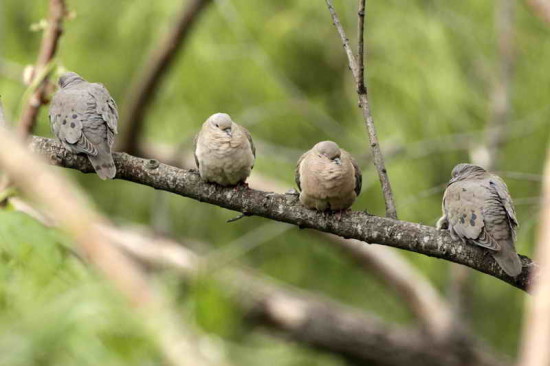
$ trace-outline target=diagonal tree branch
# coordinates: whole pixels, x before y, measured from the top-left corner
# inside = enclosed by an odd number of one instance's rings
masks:
[[[347,56],[350,68],[354,78],[359,99],[359,104],[362,110],[370,142],[374,164],[377,170],[382,189],[386,207],[386,216],[392,218],[397,219],[397,213],[393,197],[391,186],[385,165],[383,155],[380,148],[376,130],[367,95],[367,89],[364,80],[364,62],[363,58],[364,48],[363,32],[364,28],[365,8],[365,0],[360,0],[360,5],[358,15],[358,27],[359,31],[358,38],[359,61],[355,58],[348,39],[331,0],[326,0],[327,5],[334,24],[339,34]]]
[[[123,106],[121,125],[124,130],[120,143],[120,150],[132,154],[136,154],[147,108],[153,100],[154,94],[178,53],[183,47],[194,25],[202,12],[213,0],[191,0],[183,5],[169,33],[165,35],[158,43],[159,47],[152,52],[141,73],[130,87]]]
[[[367,242],[390,246],[439,258],[465,265],[499,279],[523,290],[527,290],[530,284],[530,276],[535,265],[528,257],[522,257],[524,269],[521,275],[516,278],[507,276],[490,256],[482,248],[453,241],[447,231],[439,231],[429,226],[370,215],[365,212],[355,211],[344,215],[337,221],[333,216],[307,209],[300,205],[296,196],[292,195],[270,193],[244,188],[236,190],[202,182],[196,171],[180,169],[151,160],[138,158],[124,153],[115,153],[114,158],[117,169],[116,178],[130,181],[229,209],[296,225],[303,228],[309,228]],[[60,143],[48,138],[34,137],[31,143],[32,149],[53,164],[90,173],[94,172],[92,166],[85,157],[72,154],[65,150]]]
[[[42,41],[39,53],[34,70],[34,77],[42,77],[37,86],[25,103],[23,107],[22,114],[18,127],[18,133],[21,137],[25,137],[33,132],[39,110],[45,99],[47,90],[47,81],[49,76],[49,72],[44,73],[48,65],[54,57],[57,51],[60,37],[63,31],[63,22],[66,12],[65,0],[49,0],[49,10],[48,23],[44,32]]]

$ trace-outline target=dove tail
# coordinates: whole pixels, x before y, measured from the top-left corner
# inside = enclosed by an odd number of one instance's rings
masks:
[[[107,152],[102,152],[100,151],[97,156],[87,155],[94,169],[100,178],[104,180],[107,179],[114,179],[116,172],[116,168],[111,154]]]
[[[522,271],[522,265],[521,261],[514,248],[512,239],[508,239],[510,240],[501,244],[501,250],[497,251],[491,251],[491,253],[494,258],[505,273],[512,277],[518,276]]]

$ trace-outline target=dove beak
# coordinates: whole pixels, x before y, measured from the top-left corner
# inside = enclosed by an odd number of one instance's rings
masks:
[[[341,162],[340,158],[336,157],[338,158],[334,158],[333,160],[337,165],[341,165]]]
[[[232,137],[232,131],[229,127],[228,129],[225,129],[224,132],[230,137]]]

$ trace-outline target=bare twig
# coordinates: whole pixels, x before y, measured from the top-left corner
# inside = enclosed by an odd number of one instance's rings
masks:
[[[367,94],[367,89],[364,80],[364,62],[359,63],[355,57],[352,50],[348,39],[331,0],[326,0],[327,5],[334,24],[339,34],[348,58],[349,66],[355,80],[359,102],[363,115],[367,129],[373,157],[373,162],[377,170],[383,193],[386,206],[386,217],[397,219],[397,213],[393,198],[391,186],[385,165],[383,155],[380,148],[376,130],[373,119]],[[364,7],[365,0],[360,0],[359,19],[359,49],[360,51],[359,60],[363,61],[363,53],[364,45],[363,37]]]
[[[158,41],[159,47],[153,50],[149,57],[140,74],[128,90],[121,116],[121,125],[124,129],[119,150],[136,155],[139,143],[139,139],[143,129],[143,124],[148,106],[153,101],[154,93],[179,52],[184,46],[193,26],[202,12],[213,0],[192,0],[185,3],[177,16],[169,33],[163,36],[162,40]]]
[[[65,0],[49,0],[49,12],[47,28],[44,31],[41,45],[34,71],[34,77],[40,77],[54,57],[57,51],[59,42],[63,29],[63,22],[66,12]],[[47,82],[49,75],[48,71],[39,82],[35,90],[33,90],[30,96],[23,106],[22,115],[18,127],[18,135],[24,138],[32,132],[36,123],[36,119],[40,108],[43,103],[46,96],[47,86]]]
[[[532,290],[533,296],[528,303],[523,330],[522,346],[521,348],[519,366],[546,366],[550,364],[550,350],[548,346],[550,343],[550,147],[547,151],[546,164],[544,173],[543,194],[542,199],[538,235],[538,241],[536,249],[536,257],[540,264],[540,270],[537,277],[534,281]]]
[[[465,265],[502,280],[526,291],[530,283],[529,277],[534,264],[528,257],[522,257],[524,270],[521,275],[515,278],[508,277],[493,259],[480,247],[461,243],[452,239],[447,231],[439,231],[432,227],[370,215],[364,212],[354,211],[342,215],[341,220],[335,220],[329,215],[304,208],[294,196],[264,192],[252,189],[238,189],[228,188],[202,182],[197,172],[180,169],[162,163],[154,168],[149,167],[148,160],[121,153],[113,153],[117,171],[116,179],[123,179],[181,195],[229,209],[292,224],[305,228],[310,228],[371,243],[377,243],[436,257]],[[65,150],[61,144],[51,139],[34,137],[31,143],[33,149],[53,164],[79,170],[88,173],[95,172],[85,156],[77,156]]]
[[[46,207],[51,215],[58,223],[74,240],[86,258],[90,260],[141,313],[151,330],[156,333],[162,350],[168,362],[173,366],[188,365],[212,365],[199,351],[190,333],[175,326],[176,315],[169,309],[165,300],[149,284],[145,274],[135,263],[110,244],[111,240],[102,228],[109,228],[110,224],[91,208],[83,194],[65,178],[55,172],[25,149],[18,139],[4,128],[0,128],[0,166],[18,188],[37,202]]]

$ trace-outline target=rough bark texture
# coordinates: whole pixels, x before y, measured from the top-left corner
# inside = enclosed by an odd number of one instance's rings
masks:
[[[390,246],[462,264],[492,276],[523,290],[528,290],[530,283],[530,276],[536,265],[527,257],[521,256],[524,269],[520,276],[513,279],[501,271],[497,263],[482,248],[453,241],[448,233],[429,226],[370,215],[366,212],[354,211],[343,214],[339,219],[334,216],[307,209],[300,205],[296,196],[292,195],[270,193],[242,187],[238,189],[228,188],[202,182],[196,171],[180,169],[151,160],[138,158],[124,153],[113,153],[117,171],[116,179],[123,179],[229,209],[296,225],[302,228],[309,228],[367,242]],[[51,139],[40,137],[33,137],[31,144],[33,150],[44,157],[52,164],[78,170],[87,173],[94,173],[93,168],[85,157],[75,155],[65,150],[60,143]]]

